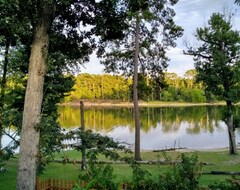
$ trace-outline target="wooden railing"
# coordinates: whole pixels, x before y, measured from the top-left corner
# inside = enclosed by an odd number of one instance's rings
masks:
[[[77,180],[73,180],[57,179],[40,179],[38,176],[36,179],[36,190],[72,190],[70,189],[74,188],[75,184],[78,184],[78,186],[83,187],[84,187],[88,184],[85,182]],[[118,189],[119,190],[124,190],[128,189],[128,185],[126,184],[119,184]],[[94,187],[93,190],[96,190]]]
[[[78,180],[73,180],[57,179],[39,179],[39,177],[37,177],[36,180],[36,190],[71,190],[77,182],[79,185],[80,183]],[[82,187],[86,185],[84,182],[81,182],[81,184]]]

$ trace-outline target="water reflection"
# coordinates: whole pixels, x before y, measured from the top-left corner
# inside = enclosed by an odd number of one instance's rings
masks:
[[[227,129],[225,124],[221,119],[221,113],[224,108],[223,106],[203,106],[199,107],[174,107],[152,108],[140,108],[141,126],[141,149],[159,149],[167,147],[173,147],[174,144],[182,147],[197,148],[205,148],[228,147],[228,142]],[[133,108],[85,108],[85,127],[101,133],[109,135],[118,140],[130,143],[134,143],[134,131]],[[69,129],[79,127],[80,123],[80,111],[79,107],[59,107],[59,121],[62,127]]]

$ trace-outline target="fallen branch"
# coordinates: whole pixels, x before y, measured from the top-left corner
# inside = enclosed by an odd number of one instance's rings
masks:
[[[211,171],[209,172],[202,172],[202,174],[206,174],[217,175],[240,175],[240,172],[236,172],[226,171]]]
[[[177,164],[181,162],[179,161],[174,161],[158,160],[146,160],[144,161],[137,161],[137,163],[142,164],[155,165],[159,164],[160,165],[166,165]],[[81,160],[77,160],[73,159],[74,160],[70,160],[66,158],[65,159],[57,160],[53,160],[52,162],[60,163],[65,164],[80,164],[81,162]],[[111,164],[127,164],[126,162],[122,161],[114,161],[108,160],[110,161],[97,161],[94,163]],[[200,165],[213,165],[213,163],[205,162],[201,162]]]
[[[159,152],[172,151],[183,149],[188,149],[185,147],[181,147],[177,148],[169,148],[157,150],[153,150],[153,152]]]

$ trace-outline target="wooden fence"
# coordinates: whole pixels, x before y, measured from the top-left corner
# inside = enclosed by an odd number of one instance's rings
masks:
[[[80,182],[77,180],[73,180],[57,179],[39,179],[37,176],[36,181],[36,190],[71,190],[77,182],[79,184]],[[86,185],[84,182],[81,182],[81,184],[82,187]]]
[[[81,185],[79,186],[84,187],[86,186],[86,182],[81,182],[78,180],[74,180],[56,179],[39,179],[39,177],[37,177],[36,180],[36,190],[71,190],[74,186],[76,184]],[[126,190],[128,186],[129,185],[123,184],[121,184],[118,189],[121,190]]]

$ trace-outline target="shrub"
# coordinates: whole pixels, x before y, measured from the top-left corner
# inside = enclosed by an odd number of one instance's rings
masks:
[[[118,188],[118,184],[114,182],[114,180],[116,176],[114,175],[113,174],[113,169],[108,163],[107,165],[101,164],[95,164],[92,162],[90,162],[88,169],[79,175],[80,182],[81,181],[87,182],[85,187],[76,186],[73,190],[86,190],[94,188],[98,190],[117,190]]]
[[[128,189],[135,190],[141,189],[142,190],[195,190],[199,188],[198,185],[198,179],[200,176],[200,172],[201,168],[199,164],[198,163],[198,159],[197,154],[193,154],[189,156],[185,154],[181,154],[181,158],[179,163],[173,164],[173,168],[171,169],[166,173],[158,176],[158,178],[156,179],[151,178],[151,174],[146,170],[143,170],[138,163],[133,161],[130,166],[133,168],[133,174],[131,186],[128,187]],[[165,154],[165,158],[169,163],[172,162],[170,157],[168,157]]]
[[[198,163],[198,159],[197,154],[195,154],[188,156],[185,154],[181,154],[181,158],[180,162],[173,165],[173,169],[163,175],[159,175],[158,184],[159,190],[193,190],[198,189],[198,179],[200,176],[199,174],[201,169]]]
[[[230,179],[223,181],[214,183],[214,184],[209,185],[209,188],[212,190],[239,190],[240,188],[239,180],[228,180]],[[237,183],[234,182],[239,182]]]

